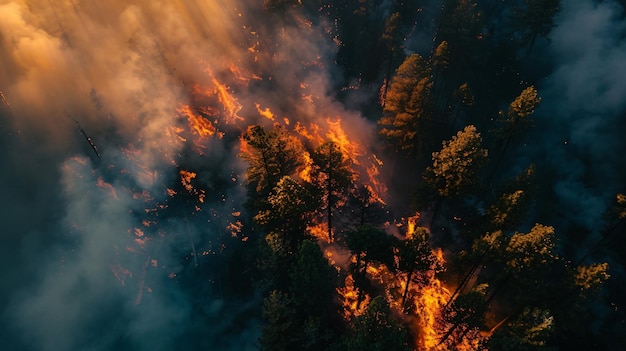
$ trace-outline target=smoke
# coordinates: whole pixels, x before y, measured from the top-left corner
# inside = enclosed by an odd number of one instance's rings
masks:
[[[550,35],[551,42],[540,55],[550,59],[554,69],[538,88],[543,101],[537,112],[537,135],[532,140],[539,140],[539,144],[530,146],[539,149],[544,159],[556,172],[553,190],[559,200],[557,205],[566,218],[594,233],[601,229],[602,217],[621,186],[624,174],[622,155],[626,148],[621,133],[623,129],[626,110],[626,82],[621,78],[626,71],[626,46],[622,38],[626,29],[623,19],[623,8],[614,1],[579,1],[575,2],[563,2],[563,9],[556,19],[556,26]]]
[[[4,171],[0,176],[1,196],[7,206],[2,210],[2,275],[7,284],[0,289],[2,327],[0,333],[6,348],[31,350],[118,349],[148,350],[193,349],[256,349],[259,299],[241,301],[221,291],[228,246],[241,241],[241,222],[245,192],[243,173],[245,165],[238,157],[237,134],[249,124],[273,124],[258,113],[255,104],[270,108],[280,123],[285,118],[308,127],[314,122],[325,135],[328,121],[341,117],[345,132],[360,145],[373,145],[374,126],[333,98],[335,44],[327,37],[328,24],[310,22],[297,12],[263,13],[262,1],[174,1],[0,0],[0,88],[11,107],[0,105],[0,144],[5,151],[0,158]],[[177,112],[185,106],[207,105],[217,110],[217,128],[225,137],[202,138],[190,132],[176,131],[187,123]],[[228,114],[224,96],[201,94],[223,88],[242,105]],[[180,184],[180,169],[194,172],[190,192]],[[102,158],[96,156],[86,138],[96,146]]]

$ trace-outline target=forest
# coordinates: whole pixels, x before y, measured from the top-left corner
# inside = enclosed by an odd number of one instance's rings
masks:
[[[407,350],[621,350],[626,344],[625,304],[626,144],[620,132],[626,129],[626,87],[619,76],[626,73],[625,14],[624,2],[587,0],[569,4],[560,0],[290,0],[153,2],[45,1],[0,1],[0,58],[0,133],[3,200],[2,273],[0,338],[14,350]]]

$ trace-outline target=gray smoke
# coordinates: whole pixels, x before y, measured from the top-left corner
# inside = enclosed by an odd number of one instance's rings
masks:
[[[594,233],[601,229],[602,217],[617,193],[621,191],[624,173],[623,164],[623,155],[625,148],[622,135],[626,110],[626,82],[623,78],[626,73],[626,44],[623,40],[626,24],[623,20],[623,8],[614,1],[576,1],[563,3],[563,9],[556,19],[556,26],[550,36],[551,42],[541,54],[549,59],[554,68],[552,72],[539,86],[539,94],[544,99],[537,113],[537,135],[533,138],[538,144],[530,146],[540,150],[541,156],[556,172],[556,183],[553,189],[559,200],[559,210],[570,220]]]
[[[341,117],[348,136],[364,145],[371,144],[374,126],[332,98],[334,43],[326,35],[327,23],[311,24],[294,12],[266,14],[260,1],[174,1],[0,0],[0,88],[11,107],[0,104],[0,165],[0,195],[3,202],[0,258],[3,284],[0,288],[0,338],[7,349],[44,350],[88,350],[255,349],[259,322],[253,317],[260,299],[244,301],[223,294],[220,274],[226,261],[218,256],[236,231],[245,199],[244,164],[238,157],[237,132],[252,123],[273,124],[259,115],[254,105],[271,108],[280,123],[284,117],[307,126],[316,122],[324,136],[327,119]],[[215,90],[219,81],[242,105],[236,116],[223,114],[219,127],[225,138],[200,139],[190,133],[176,134],[175,129],[188,123],[177,112],[183,105],[209,105],[221,111],[223,101],[197,101],[196,90]],[[180,168],[198,173],[191,185],[205,191],[204,203],[199,202],[199,193],[186,193],[179,183]],[[97,147],[102,159],[97,157],[85,137]]]

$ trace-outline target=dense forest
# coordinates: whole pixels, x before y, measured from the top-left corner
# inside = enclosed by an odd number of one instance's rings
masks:
[[[0,337],[14,350],[173,350],[621,350],[626,344],[625,304],[626,144],[621,134],[626,126],[624,19],[624,3],[588,0],[575,5],[557,0],[273,0],[204,4],[195,1],[151,2],[17,1],[0,1],[0,58],[0,111],[3,175],[3,281]]]

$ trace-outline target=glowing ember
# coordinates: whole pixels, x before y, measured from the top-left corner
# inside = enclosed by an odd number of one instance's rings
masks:
[[[370,299],[369,295],[362,293],[360,304],[359,301],[359,289],[354,286],[354,280],[351,274],[345,278],[344,287],[337,289],[343,309],[343,317],[347,320],[349,320],[356,316],[360,315],[365,311]]]
[[[196,173],[194,172],[184,170],[180,170],[179,173],[181,177],[181,182],[184,188],[191,194],[198,196],[198,202],[203,203],[206,195],[204,189],[196,189],[191,183],[192,179],[196,178]],[[196,207],[196,211],[200,209]]]
[[[97,186],[104,189],[108,190],[111,194],[115,200],[119,200],[115,189],[111,184],[106,182],[100,177],[98,177],[97,182]]]

